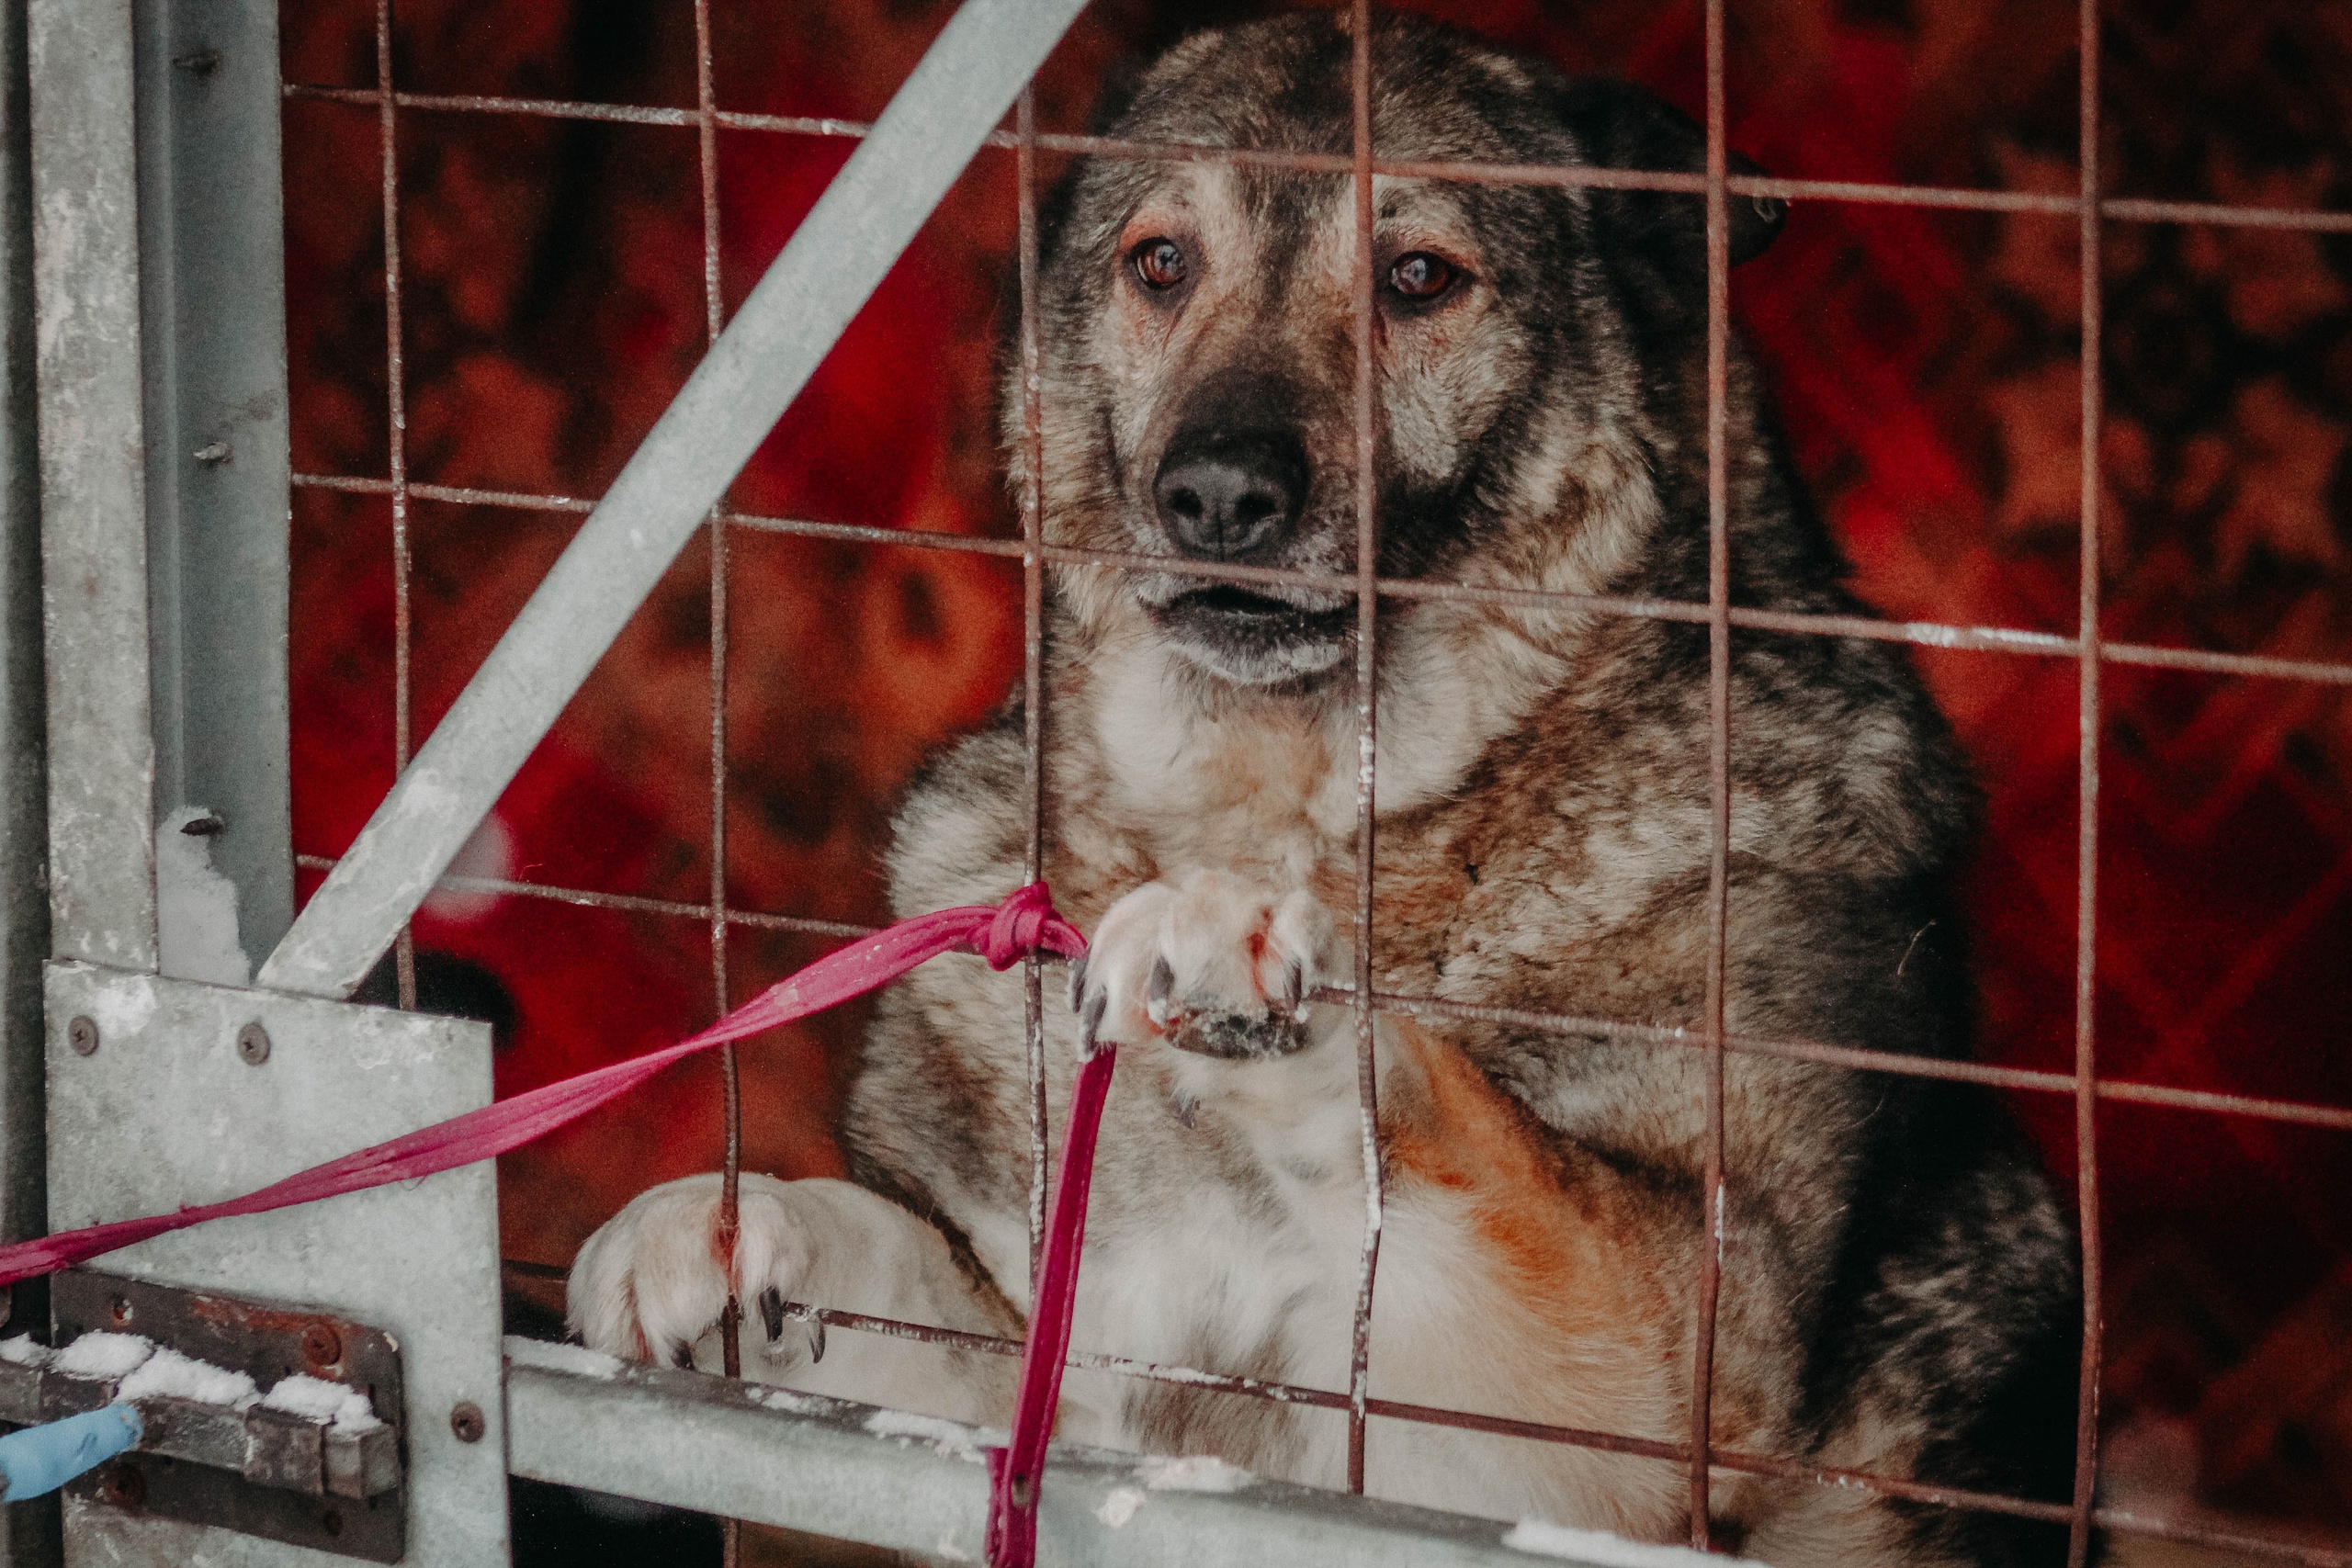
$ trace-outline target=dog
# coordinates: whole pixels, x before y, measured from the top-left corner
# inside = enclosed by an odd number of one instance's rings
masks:
[[[1362,272],[1350,175],[1198,161],[1080,160],[1042,213],[1043,527],[1053,544],[1322,575],[1330,588],[1064,565],[1051,578],[1044,711],[1045,877],[1092,944],[1069,997],[1046,1007],[1047,1097],[1058,1119],[1082,1050],[1121,1044],[1097,1165],[1074,1343],[1151,1361],[1344,1391],[1366,1211],[1352,1010],[1311,997],[1353,976],[1357,785],[1355,339]],[[2075,1235],[2030,1147],[1979,1088],[1739,1050],[1724,1062],[1724,1243],[1711,1430],[1717,1447],[2008,1495],[2068,1498],[2080,1318]],[[1703,1030],[1710,986],[1709,628],[1554,603],[1395,596],[1377,606],[1375,987],[1505,1010]],[[1702,604],[1708,595],[1706,268],[1702,201],[1690,194],[1380,176],[1374,183],[1377,570],[1382,577]],[[1374,1038],[1385,1201],[1369,1364],[1374,1396],[1678,1443],[1689,1435],[1704,1220],[1706,1054],[1684,1043],[1424,1012],[1382,1015]],[[1011,1411],[1011,1359],[786,1323],[782,1299],[1016,1337],[1029,1301],[1030,1174],[1023,977],[949,958],[911,976],[879,1002],[844,1115],[852,1180],[742,1179],[738,1234],[718,1235],[718,1178],[675,1180],[636,1198],[582,1247],[569,1287],[572,1328],[599,1349],[712,1368],[728,1301],[760,1304],[754,1377],[993,1425]],[[1977,806],[1957,747],[1898,647],[1876,640],[1736,631],[1731,637],[1726,1024],[1734,1033],[1953,1059],[1970,1049],[1970,995],[1951,883]],[[1371,38],[1372,128],[1381,158],[1698,171],[1698,128],[1640,89],[1562,74],[1432,23],[1384,17]],[[1134,141],[1346,154],[1352,145],[1348,22],[1305,13],[1192,36],[1111,96],[1101,129]],[[1634,1455],[1375,1417],[1365,1440],[1368,1492],[1443,1508],[1678,1540],[1689,1526],[1685,1467]],[[1868,1490],[1717,1471],[1709,1503],[1718,1537],[1775,1564],[2011,1565],[2062,1562],[2064,1526],[1892,1500]],[[1023,880],[1023,720],[1018,704],[928,764],[899,811],[888,864],[897,915],[998,900]],[[1345,1415],[1082,1370],[1068,1380],[1058,1433],[1336,1486],[1347,1474]],[[1776,611],[1861,614],[1738,344],[1726,389],[1731,602]],[[1770,202],[1732,201],[1731,258],[1761,252],[1782,217]],[[1012,484],[1028,479],[1018,371],[1003,391]]]

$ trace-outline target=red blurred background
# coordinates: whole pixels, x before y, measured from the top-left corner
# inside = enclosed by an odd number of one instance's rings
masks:
[[[1805,202],[1773,251],[1736,276],[1735,304],[1865,597],[1892,617],[2072,632],[2075,607],[2080,282],[2075,220]],[[695,130],[416,108],[398,118],[409,478],[415,482],[594,498],[703,351],[702,195]],[[2115,638],[2343,661],[2352,649],[2352,241],[2284,231],[2115,224],[2106,233],[2105,634]],[[2340,686],[2109,669],[2105,673],[2098,1016],[2102,1072],[2145,1081],[2352,1104],[2352,711]],[[2107,1404],[2112,1488],[2150,1506],[2259,1517],[2312,1540],[2352,1530],[2352,1137],[2237,1118],[2109,1107],[2099,1124],[2110,1286]],[[865,922],[882,916],[878,852],[893,796],[922,756],[997,704],[1019,667],[1018,580],[1001,560],[837,543],[730,529],[726,889],[732,908]],[[1732,141],[1780,175],[2072,192],[2076,183],[2075,11],[2062,0],[1734,0],[1728,38]],[[732,491],[748,513],[1000,535],[1014,530],[995,460],[990,366],[1015,218],[1012,155],[984,152]],[[709,553],[683,556],[526,768],[459,869],[550,886],[704,906],[711,885]],[[2278,0],[2118,0],[2106,20],[2106,160],[2117,195],[2352,209],[2352,7]],[[1946,651],[1920,662],[1974,757],[1992,805],[1969,882],[1988,1059],[2066,1070],[2074,1047],[2076,670],[2065,661]],[[427,1001],[501,1017],[500,1091],[512,1092],[663,1043],[709,1019],[716,1003],[707,922],[689,913],[576,908],[532,897],[439,897],[417,921]],[[284,121],[296,470],[381,479],[389,465],[381,147],[373,107],[293,97]],[[307,857],[342,852],[392,779],[393,573],[389,500],[298,487],[293,513],[296,840]],[[694,107],[696,30],[691,0],[401,0],[394,79],[405,90]],[[946,17],[939,0],[711,0],[716,102],[744,112],[871,118]],[[636,1190],[718,1160],[718,1069],[698,1062],[501,1167],[506,1254],[556,1263]],[[577,525],[577,513],[417,501],[413,507],[415,732],[427,734]],[[1703,54],[1695,3],[1419,6],[1569,67],[1629,76],[1698,111]],[[854,1015],[774,1036],[745,1054],[746,1163],[786,1177],[839,1172],[831,1121]],[[739,300],[849,152],[848,141],[726,130],[718,145],[722,296]],[[1038,79],[1041,124],[1076,130],[1108,72],[1196,27],[1261,8],[1100,0]],[[282,17],[289,82],[373,86],[375,7],[366,0],[309,0]],[[728,943],[729,990],[739,1000],[819,953],[824,939],[739,924]],[[2060,1181],[2075,1169],[2070,1100],[2019,1099]]]

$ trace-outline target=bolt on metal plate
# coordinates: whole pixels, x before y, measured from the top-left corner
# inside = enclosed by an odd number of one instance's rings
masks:
[[[321,1320],[303,1330],[300,1342],[307,1371],[314,1374],[327,1373],[342,1361],[343,1350],[341,1337],[332,1325]]]
[[[267,1062],[271,1053],[271,1041],[264,1026],[258,1021],[247,1023],[241,1028],[237,1036],[236,1048],[241,1058],[250,1065],[258,1066]]]
[[[88,1056],[96,1053],[100,1043],[100,1035],[95,1021],[86,1016],[76,1016],[68,1022],[67,1038],[72,1048],[78,1055]]]

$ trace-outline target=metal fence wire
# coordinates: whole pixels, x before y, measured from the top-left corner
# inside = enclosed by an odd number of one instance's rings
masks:
[[[1708,1477],[1713,1470],[1856,1488],[1917,1503],[2069,1525],[2071,1568],[2083,1568],[2096,1529],[2239,1551],[2323,1568],[2352,1568],[2352,1552],[2134,1515],[2096,1503],[2102,1307],[2098,1108],[2111,1100],[2352,1132],[2352,1109],[2099,1077],[2095,1011],[2101,671],[2110,663],[2352,686],[2352,665],[2147,645],[2101,637],[2098,462],[2084,461],[2079,517],[2079,607],[2075,634],[1746,609],[1730,604],[1725,400],[1728,353],[1728,204],[1735,199],[1800,199],[2071,216],[2080,224],[2082,452],[2100,451],[2101,243],[2107,221],[2265,227],[2352,234],[2352,212],[2114,198],[2101,195],[2098,5],[2079,0],[2079,193],[2068,195],[1762,177],[1729,174],[1725,136],[1724,0],[1704,0],[1706,165],[1703,174],[1379,159],[1372,152],[1368,0],[1353,0],[1353,141],[1349,155],[1142,143],[1037,130],[1033,87],[987,144],[1017,157],[1021,437],[1028,450],[1019,538],[1001,539],[712,511],[710,531],[710,895],[705,905],[453,874],[439,886],[700,921],[708,929],[714,1010],[727,1010],[729,931],[738,926],[849,938],[865,927],[729,908],[725,891],[729,532],[736,527],[880,547],[958,551],[1017,559],[1022,567],[1027,877],[1043,864],[1043,584],[1048,563],[1180,573],[1204,580],[1352,591],[1356,603],[1359,773],[1352,985],[1317,989],[1315,1000],[1352,1010],[1368,1206],[1345,1393],[1073,1351],[1069,1366],[1346,1413],[1350,1490],[1363,1490],[1367,1419],[1379,1416],[1653,1458],[1688,1467],[1690,1543],[1709,1546]],[[1036,163],[1039,152],[1166,162],[1209,161],[1351,177],[1361,275],[1356,290],[1355,462],[1368,472],[1374,449],[1373,181],[1375,176],[1684,192],[1705,199],[1710,592],[1704,603],[1586,595],[1377,577],[1373,487],[1359,485],[1357,570],[1346,577],[1046,544],[1042,526]],[[2069,1502],[1991,1495],[1717,1448],[1709,1437],[1715,1306],[1720,1283],[1724,1059],[1732,1052],[2071,1097],[2075,1111],[2084,1306],[2074,1490]],[[1730,637],[1733,627],[2075,661],[2080,676],[2074,1071],[2040,1071],[1729,1032],[1725,1026]],[[1548,608],[1702,624],[1710,630],[1710,940],[1703,1019],[1683,1028],[1490,1007],[1374,988],[1372,968],[1375,837],[1375,606],[1382,597]],[[1381,1189],[1372,1030],[1380,1012],[1494,1022],[1705,1053],[1705,1212],[1711,1229],[1692,1286],[1698,1326],[1688,1440],[1672,1443],[1378,1399],[1368,1392],[1371,1308],[1377,1278]],[[411,482],[406,467],[398,140],[403,113],[512,116],[694,128],[698,132],[706,334],[714,343],[722,328],[717,135],[722,130],[831,139],[863,137],[862,121],[729,112],[715,101],[709,0],[694,0],[697,104],[694,109],[400,91],[394,83],[391,0],[377,0],[373,89],[282,83],[283,96],[373,108],[379,125],[387,313],[389,470],[384,476],[295,474],[296,486],[389,497],[393,519],[395,761],[412,756],[410,501],[588,513],[593,500]],[[1042,1239],[1047,1157],[1040,960],[1024,966],[1029,1087],[1032,1269]],[[1013,1357],[1020,1342],[799,1303],[786,1304],[804,1321]],[[725,1224],[730,1224],[741,1163],[741,1097],[733,1046],[725,1055]],[[413,944],[405,928],[396,950],[400,1002],[415,1005]],[[724,1369],[740,1376],[739,1311],[729,1304]],[[510,1274],[560,1280],[563,1269],[509,1261]],[[302,855],[303,868],[332,869],[334,860]]]

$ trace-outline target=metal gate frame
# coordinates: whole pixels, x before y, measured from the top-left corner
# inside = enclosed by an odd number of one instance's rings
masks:
[[[200,10],[127,0],[8,0],[0,27],[0,915],[1,1223],[10,1238],[221,1197],[489,1100],[486,1028],[346,1002],[608,645],[1076,16],[1083,0],[967,0],[300,919],[292,908],[286,646],[288,493],[276,0],[217,0]],[[978,1559],[989,1433],[500,1337],[493,1178],[485,1166],[300,1210],[216,1224],[114,1254],[105,1267],[147,1279],[342,1309],[394,1329],[406,1352],[413,1561],[465,1565],[505,1562],[505,1472],[963,1560]],[[1265,1555],[1299,1563],[1523,1564],[1498,1525],[1262,1481],[1238,1492],[1156,1488],[1134,1455],[1061,1450],[1041,1514],[1042,1561],[1170,1564]],[[161,1564],[325,1564],[317,1552],[68,1497],[63,1556]],[[253,981],[174,953],[189,899],[221,892],[168,836],[192,818],[232,898],[236,947],[266,957]],[[60,1562],[57,1512],[9,1508],[0,1563]],[[488,1440],[467,1439],[439,1417],[454,1399],[488,1393]],[[263,1021],[276,1044],[265,1066],[240,1060],[232,1043],[245,1021]],[[68,1046],[66,1021],[98,1022],[95,1054]],[[217,939],[232,906],[216,896],[206,918]],[[16,1326],[45,1315],[27,1288]]]

